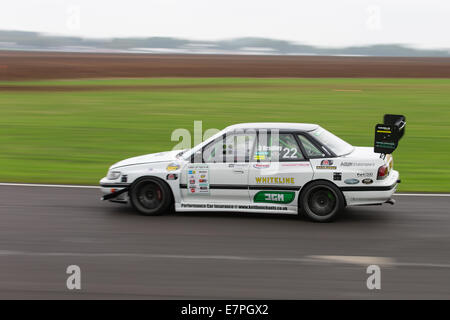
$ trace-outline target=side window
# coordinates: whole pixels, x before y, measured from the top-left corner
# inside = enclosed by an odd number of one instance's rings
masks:
[[[325,157],[325,154],[321,151],[305,137],[302,135],[298,135],[298,137],[300,140],[305,150],[308,157],[315,158]]]
[[[297,161],[304,160],[304,157],[293,135],[284,133],[276,134],[262,134],[260,133],[255,151],[253,155],[253,161],[267,162],[288,161]]]
[[[250,154],[252,150],[256,135],[252,134],[230,134],[219,138],[221,139],[216,140],[204,148],[203,153],[203,161],[207,163],[236,162],[249,162]]]

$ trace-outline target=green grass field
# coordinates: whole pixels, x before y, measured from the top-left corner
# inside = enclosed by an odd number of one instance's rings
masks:
[[[402,180],[400,191],[450,192],[450,151],[448,141],[450,137],[450,79],[244,79],[222,78],[198,79],[165,79],[83,80],[61,81],[4,82],[0,85],[29,86],[71,86],[71,91],[0,91],[0,182],[97,184],[112,163],[128,157],[171,149],[178,143],[170,139],[173,129],[184,128],[193,131],[194,120],[203,120],[203,129],[224,127],[233,123],[269,121],[318,123],[355,146],[373,146],[374,124],[381,122],[384,113],[406,114],[408,124],[405,135],[394,155],[394,167],[400,171]],[[130,89],[79,91],[72,87],[79,86],[134,86]]]

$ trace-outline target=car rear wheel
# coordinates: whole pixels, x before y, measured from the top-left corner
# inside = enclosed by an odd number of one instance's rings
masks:
[[[129,191],[130,201],[133,207],[142,214],[151,216],[154,215],[161,215],[169,210],[173,202],[173,198],[169,186],[162,180],[155,178],[144,178],[134,183]]]
[[[302,192],[299,201],[299,209],[310,219],[317,222],[328,222],[334,220],[343,209],[345,205],[343,196],[340,190],[334,185],[325,181],[319,181],[309,184]]]

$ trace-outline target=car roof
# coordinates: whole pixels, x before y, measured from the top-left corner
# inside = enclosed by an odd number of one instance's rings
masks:
[[[307,131],[311,131],[316,129],[320,126],[316,124],[300,123],[295,123],[273,122],[261,122],[257,123],[244,123],[232,125],[225,128],[225,130],[246,129],[281,129],[290,130]]]

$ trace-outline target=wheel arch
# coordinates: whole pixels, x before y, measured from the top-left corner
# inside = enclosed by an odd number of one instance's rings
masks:
[[[329,180],[323,179],[316,179],[308,182],[301,188],[299,193],[298,198],[297,206],[300,207],[299,204],[301,197],[303,193],[307,186],[315,182],[325,182],[331,184],[336,187],[336,188],[341,194],[344,200],[344,205],[346,208],[347,204],[346,198],[345,196],[338,186],[333,182]]]
[[[176,203],[175,202],[175,197],[173,193],[172,187],[163,179],[157,176],[151,175],[144,175],[146,176],[141,176],[133,181],[129,186],[130,190],[131,191],[133,187],[134,186],[139,182],[148,179],[152,179],[157,180],[161,182],[167,186],[170,191],[170,193],[172,204]]]

